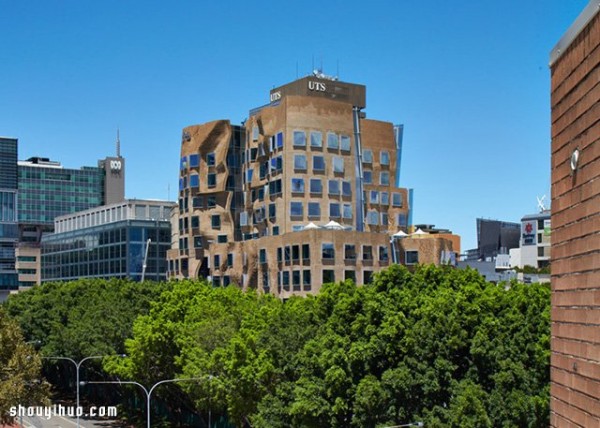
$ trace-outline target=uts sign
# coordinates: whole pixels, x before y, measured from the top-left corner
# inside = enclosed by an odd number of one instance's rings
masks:
[[[325,92],[327,89],[325,83],[321,82],[311,81],[309,79],[308,84],[308,89],[312,91]]]
[[[120,171],[122,168],[122,162],[119,160],[110,160],[110,169],[113,171]]]

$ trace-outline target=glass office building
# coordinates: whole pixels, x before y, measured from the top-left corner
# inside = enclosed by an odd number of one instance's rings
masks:
[[[35,157],[18,163],[19,196],[18,201],[18,220],[22,223],[46,224],[52,226],[55,218],[61,215],[78,212],[101,205],[103,201],[103,182],[104,170],[98,167],[83,167],[79,169],[73,169],[63,168],[60,163],[44,158]]]
[[[171,244],[171,229],[169,214],[175,203],[160,201],[128,200],[122,203],[104,206],[57,218],[55,222],[55,233],[42,237],[42,282],[72,280],[85,277],[108,278],[129,278],[140,281],[143,275],[146,280],[166,280],[166,253]],[[144,271],[144,260],[147,251],[147,263]]]
[[[12,290],[16,290],[18,286],[18,281],[15,263],[15,248],[18,236],[17,217],[17,205],[16,201],[17,195],[17,139],[11,138],[0,137],[0,291]]]

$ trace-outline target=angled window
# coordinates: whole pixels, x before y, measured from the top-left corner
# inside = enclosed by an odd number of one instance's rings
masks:
[[[209,153],[207,153],[207,165],[210,167],[215,166],[215,153],[213,152]]]
[[[283,148],[284,142],[284,136],[283,132],[280,132],[276,134],[276,147],[279,148]]]
[[[193,188],[198,188],[199,186],[199,178],[198,174],[194,174],[190,175],[190,187]]]
[[[364,184],[372,184],[372,171],[363,171],[363,180]]]
[[[380,195],[380,204],[383,205],[389,205],[389,193],[387,192],[381,192]]]
[[[328,194],[329,193],[331,195],[339,195],[340,193],[340,185],[338,180],[328,180],[329,190]]]
[[[392,193],[392,205],[395,207],[401,207],[403,206],[402,199],[402,194],[398,193]]]
[[[320,218],[321,212],[320,208],[321,204],[317,202],[309,202],[308,205],[308,216],[311,218]]]
[[[348,153],[351,149],[351,140],[349,136],[342,135],[340,138],[341,144],[341,150],[344,151],[348,151]]]
[[[322,243],[322,259],[329,260],[331,260],[335,259],[335,255],[334,244],[332,243]]]
[[[324,158],[325,157],[316,155],[314,156],[313,157],[313,170],[316,171],[324,171],[325,169],[325,163]]]
[[[344,158],[339,156],[334,156],[332,160],[334,173],[344,173]]]
[[[304,179],[300,178],[291,178],[291,189],[292,193],[304,193]]]
[[[342,195],[345,196],[350,196],[352,195],[352,191],[351,184],[349,181],[342,181]]]
[[[373,161],[372,152],[370,149],[366,149],[364,150],[363,151],[363,163],[372,164]]]
[[[310,143],[311,147],[318,147],[318,148],[322,147],[322,133],[319,131],[311,131],[310,136]]]
[[[419,262],[419,256],[418,251],[406,251],[405,254],[405,264],[407,265],[411,265],[418,264]]]
[[[341,217],[340,208],[340,204],[338,203],[330,203],[330,217],[333,218],[339,218]]]
[[[317,179],[310,179],[310,193],[313,194],[322,194],[322,183],[321,179],[315,178]]]
[[[328,131],[327,136],[327,148],[330,149],[338,149],[339,147],[339,142],[338,135],[334,133]]]
[[[298,155],[294,155],[294,169],[297,170],[306,170],[307,168],[307,164],[306,155],[300,154],[296,154]]]
[[[369,202],[372,204],[378,204],[379,202],[379,192],[377,191],[370,191],[370,197]]]
[[[209,173],[207,176],[207,184],[208,188],[212,188],[216,187],[216,173]]]
[[[293,131],[293,145],[296,147],[302,147],[306,146],[306,133],[303,131]]]
[[[381,151],[380,154],[380,164],[385,166],[389,166],[390,162],[389,153],[388,151]]]
[[[380,185],[389,185],[389,172],[387,171],[382,171],[380,174]]]
[[[352,219],[352,205],[350,204],[343,204],[343,218],[346,219]]]
[[[303,203],[301,202],[296,202],[292,201],[294,202],[290,202],[290,215],[293,217],[302,217],[303,215]]]
[[[192,167],[198,167],[199,165],[199,155],[197,154],[191,154],[189,157],[189,166]]]

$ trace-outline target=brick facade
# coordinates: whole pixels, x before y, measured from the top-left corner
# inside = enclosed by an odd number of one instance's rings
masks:
[[[552,248],[551,383],[551,427],[600,427],[600,82],[600,15],[596,6],[591,2],[551,53],[551,96],[552,144],[551,148],[552,192]],[[580,152],[577,164],[573,169],[571,159],[576,149]]]

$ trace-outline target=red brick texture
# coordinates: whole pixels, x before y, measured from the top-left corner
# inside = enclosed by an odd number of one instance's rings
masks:
[[[552,174],[552,234],[551,397],[550,426],[555,427],[600,427],[600,13],[596,15],[551,66]],[[576,148],[580,151],[578,169],[572,173],[570,166],[570,156]]]

